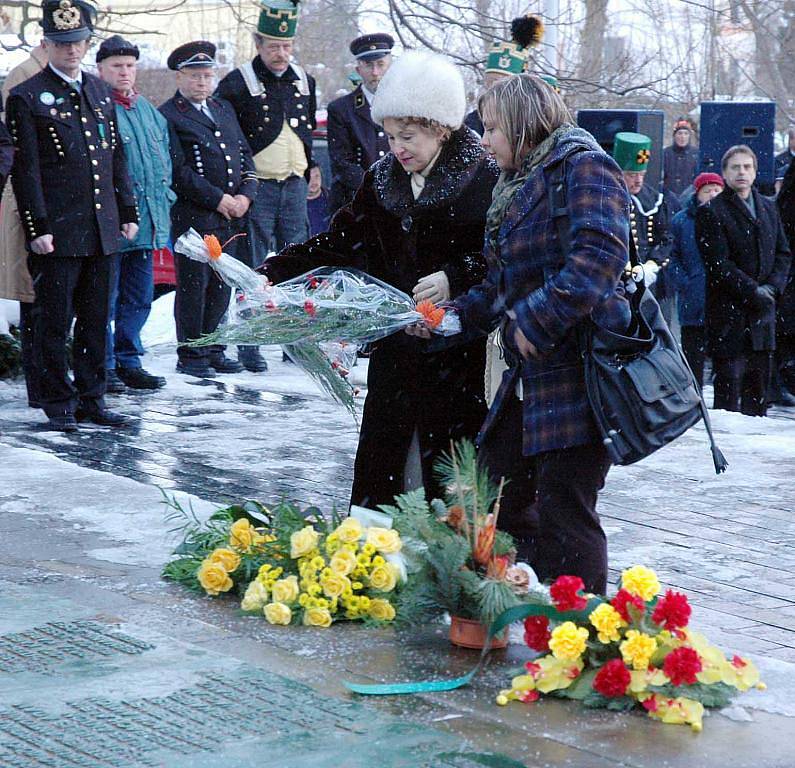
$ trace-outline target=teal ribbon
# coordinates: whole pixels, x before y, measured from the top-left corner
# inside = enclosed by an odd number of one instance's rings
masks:
[[[531,616],[544,616],[559,621],[569,621],[581,622],[586,621],[589,615],[603,600],[599,598],[592,598],[584,610],[560,612],[555,606],[526,604],[507,609],[494,620],[488,629],[486,642],[477,663],[473,669],[465,675],[447,680],[406,682],[383,684],[360,684],[343,681],[343,685],[352,692],[363,695],[399,695],[451,691],[469,684],[479,673],[483,667],[491,646],[492,639],[511,624]]]

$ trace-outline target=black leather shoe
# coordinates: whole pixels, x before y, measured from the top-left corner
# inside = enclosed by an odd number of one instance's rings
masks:
[[[82,422],[87,421],[101,426],[120,427],[128,425],[130,421],[128,417],[105,408],[98,408],[84,409],[78,408],[75,417],[78,422]]]
[[[238,373],[243,371],[244,367],[240,362],[231,359],[222,354],[210,358],[209,362],[209,366],[217,372],[220,373]]]
[[[120,380],[128,387],[133,389],[154,390],[164,387],[166,384],[166,379],[162,377],[153,375],[142,368],[131,368],[117,367],[116,372]]]
[[[126,392],[127,388],[124,383],[119,377],[114,369],[106,369],[106,393],[117,394]]]
[[[177,372],[196,377],[210,379],[215,378],[216,374],[204,361],[184,362],[181,361],[177,363],[176,370]]]
[[[251,372],[263,372],[268,370],[268,364],[257,347],[244,347],[238,349],[238,360],[243,366],[247,370]]]
[[[78,431],[78,424],[74,415],[70,413],[48,417],[49,419],[48,426],[53,430],[68,433],[73,433]]]

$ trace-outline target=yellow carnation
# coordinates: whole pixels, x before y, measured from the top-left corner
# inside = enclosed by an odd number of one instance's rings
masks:
[[[390,554],[398,552],[402,547],[402,543],[398,531],[379,527],[370,527],[367,532],[366,544],[370,544],[378,551],[384,554]]]
[[[648,686],[661,686],[669,682],[663,671],[655,668],[655,669],[632,670],[630,673],[631,681],[629,687],[629,691],[633,693],[640,693],[645,692]]]
[[[217,548],[209,555],[208,560],[212,563],[217,564],[224,568],[229,573],[234,572],[238,567],[240,563],[240,555],[232,550],[225,548]]]
[[[198,570],[196,575],[199,582],[208,595],[215,596],[222,592],[228,592],[233,586],[233,582],[226,570],[223,566],[217,563],[213,563],[208,560],[204,560]]]
[[[369,586],[374,589],[381,592],[391,592],[395,587],[397,583],[397,570],[391,563],[385,563],[382,565],[375,566],[372,570],[369,577]]]
[[[330,598],[339,598],[346,590],[350,590],[351,586],[350,581],[347,577],[331,571],[322,575],[319,582],[324,594]]]
[[[241,609],[245,611],[257,611],[261,610],[268,600],[268,590],[258,579],[250,583],[244,595],[241,605]]]
[[[369,607],[363,604],[363,599],[359,606],[364,609],[369,608],[369,614],[371,618],[380,621],[392,621],[395,617],[396,613],[394,608],[388,600],[380,599],[374,599],[369,601]]]
[[[266,619],[270,624],[281,625],[289,625],[292,618],[292,613],[290,608],[282,603],[274,602],[264,606],[263,612]]]
[[[332,616],[328,609],[324,608],[310,608],[304,611],[303,620],[304,625],[311,626],[321,627],[325,628],[331,625],[332,621]]]
[[[619,646],[624,661],[635,670],[643,670],[648,667],[651,657],[657,649],[657,643],[655,638],[635,630],[629,630],[626,634],[625,639]]]
[[[639,597],[645,601],[649,601],[660,592],[660,584],[656,575],[653,571],[643,566],[636,565],[622,572],[622,587],[632,594]]]
[[[294,574],[282,579],[278,580],[273,584],[272,593],[272,597],[275,602],[289,604],[295,602],[298,598],[300,591],[297,578]]]
[[[229,538],[230,546],[242,552],[249,552],[254,542],[257,535],[253,527],[247,519],[241,518],[233,523],[230,529]]]
[[[364,532],[361,524],[356,518],[348,517],[339,525],[331,535],[334,536],[344,543],[357,543],[362,537]]]
[[[566,621],[552,631],[549,647],[556,659],[561,660],[574,660],[579,658],[585,650],[588,636],[588,630],[577,626],[574,622]]]
[[[602,603],[589,615],[589,621],[597,631],[599,641],[603,643],[608,643],[618,641],[620,637],[619,629],[626,625],[620,614],[608,603]]]
[[[550,654],[534,662],[541,668],[535,675],[535,688],[542,693],[546,693],[567,688],[578,678],[584,666],[582,659],[564,660],[556,658]]]
[[[294,532],[291,536],[290,541],[291,548],[290,555],[293,559],[303,556],[307,554],[316,548],[319,538],[319,534],[311,526],[307,526],[299,531]]]
[[[347,576],[354,570],[357,564],[356,556],[348,550],[341,550],[333,555],[329,563],[329,568],[338,575]]]

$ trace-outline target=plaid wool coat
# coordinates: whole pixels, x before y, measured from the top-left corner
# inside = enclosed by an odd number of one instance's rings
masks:
[[[523,400],[523,453],[529,455],[577,446],[600,440],[586,393],[583,364],[574,327],[590,315],[601,325],[622,333],[630,323],[630,309],[620,285],[620,277],[627,263],[630,200],[620,169],[587,132],[576,129],[558,143],[546,160],[532,172],[507,209],[494,246],[486,243],[487,280],[455,301],[465,336],[489,332],[501,324],[508,369],[481,431],[480,440],[499,417],[506,398],[515,397],[520,377]],[[549,181],[554,167],[563,162],[570,237],[568,252],[564,253],[550,208]],[[539,352],[539,358],[520,359],[513,341],[515,322]],[[510,309],[517,315],[514,322],[506,313]]]

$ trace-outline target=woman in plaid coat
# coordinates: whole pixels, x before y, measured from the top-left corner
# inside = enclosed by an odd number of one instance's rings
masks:
[[[568,574],[581,576],[588,591],[605,593],[607,568],[606,539],[594,507],[611,463],[596,428],[586,392],[583,365],[576,339],[576,326],[589,316],[616,331],[626,331],[630,321],[629,306],[617,286],[627,261],[630,200],[619,168],[587,132],[573,126],[567,109],[558,94],[538,77],[522,75],[503,80],[483,94],[478,107],[486,128],[481,142],[502,170],[487,218],[486,240],[487,280],[454,301],[467,339],[500,326],[508,368],[480,434],[481,455],[494,476],[510,478],[501,510],[501,525],[520,540],[520,555],[527,558],[541,580]],[[563,251],[558,222],[550,209],[550,179],[564,180],[568,247]]]

